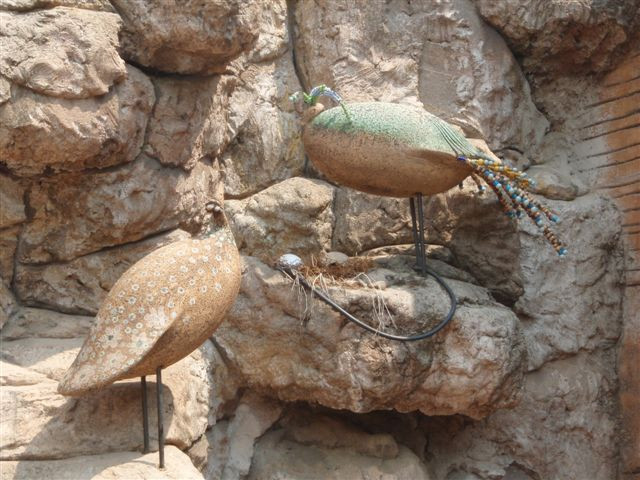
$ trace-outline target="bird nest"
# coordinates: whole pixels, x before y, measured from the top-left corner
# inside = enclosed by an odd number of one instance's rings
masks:
[[[350,257],[345,262],[339,263],[327,264],[323,262],[318,262],[312,259],[311,265],[305,265],[300,268],[300,272],[307,278],[313,278],[319,276],[329,279],[336,283],[352,280],[365,273],[375,267],[375,263],[372,258],[364,257]]]

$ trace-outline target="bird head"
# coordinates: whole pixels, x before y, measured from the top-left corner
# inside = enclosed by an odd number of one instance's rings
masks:
[[[322,95],[330,98],[341,106],[348,118],[350,118],[348,111],[340,95],[325,85],[323,84],[313,88],[309,93],[298,91],[288,97],[294,104],[297,112],[302,114],[304,123],[306,124],[317,115],[323,111],[325,107],[317,101]]]

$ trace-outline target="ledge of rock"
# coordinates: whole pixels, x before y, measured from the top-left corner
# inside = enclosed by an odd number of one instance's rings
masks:
[[[158,467],[157,453],[150,453],[144,456],[138,452],[127,451],[97,455],[88,455],[59,460],[24,461],[8,461],[2,462],[2,480],[31,480],[36,478],[45,479],[68,480],[102,480],[125,479],[166,480],[202,480],[202,474],[193,466],[188,456],[175,447],[170,445],[165,448],[165,456],[166,468],[161,471]]]
[[[496,409],[514,405],[521,382],[524,357],[517,319],[513,312],[492,300],[486,289],[468,283],[469,276],[437,261],[436,268],[449,278],[463,278],[467,281],[448,279],[460,303],[451,324],[437,336],[427,341],[408,343],[387,341],[348,323],[325,305],[296,290],[282,274],[254,258],[246,257],[246,268],[239,297],[227,320],[215,334],[216,341],[231,363],[242,372],[249,386],[260,392],[287,401],[305,400],[334,408],[362,412],[380,409],[395,409],[403,412],[418,410],[429,415],[463,414],[475,418],[481,418]],[[426,326],[419,319],[428,318],[433,324],[447,312],[450,300],[433,279],[425,279],[414,274],[409,266],[410,257],[380,258],[394,269],[379,267],[366,273],[378,287],[375,291],[354,283],[329,288],[329,293],[344,307],[362,317],[371,317],[375,311],[375,302],[383,301],[399,327],[414,332]]]

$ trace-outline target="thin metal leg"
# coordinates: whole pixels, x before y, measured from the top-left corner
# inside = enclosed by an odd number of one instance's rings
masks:
[[[149,429],[148,408],[147,393],[146,376],[141,376],[142,402],[143,424],[143,453],[149,453],[150,450],[149,445]]]
[[[416,263],[416,267],[419,267],[421,264],[420,260],[421,251],[418,239],[418,230],[416,214],[415,197],[410,197],[410,209],[412,221],[412,231],[415,248]]]
[[[417,235],[418,239],[417,244],[419,252],[418,263],[420,270],[421,274],[426,274],[426,250],[424,238],[424,229],[425,231],[424,222],[423,197],[421,193],[416,194],[417,206],[417,216],[418,230]]]
[[[165,466],[164,455],[164,431],[163,420],[162,397],[162,388],[161,367],[158,367],[156,371],[157,383],[157,406],[158,428],[159,461],[159,468],[163,470]]]

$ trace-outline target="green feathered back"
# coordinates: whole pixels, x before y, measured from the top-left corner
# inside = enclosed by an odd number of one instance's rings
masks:
[[[348,116],[341,107],[335,107],[322,112],[311,120],[312,126],[338,131],[349,134],[363,133],[390,138],[416,150],[428,150],[445,152],[454,155],[473,155],[479,152],[468,142],[466,138],[444,121],[424,110],[407,105],[379,102],[360,103],[346,104]]]

